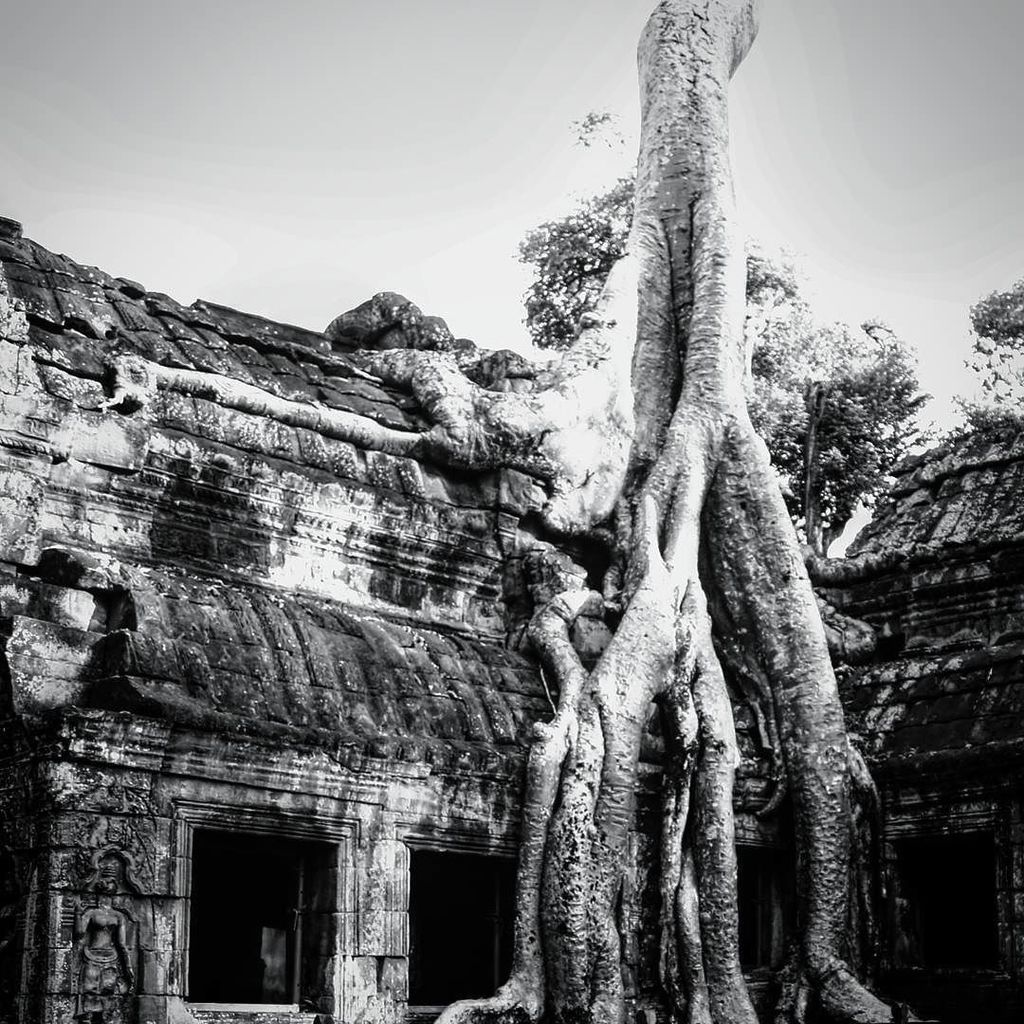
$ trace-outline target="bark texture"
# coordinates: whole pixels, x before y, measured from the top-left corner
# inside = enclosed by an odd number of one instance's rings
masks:
[[[555,717],[537,729],[526,778],[513,972],[493,998],[449,1006],[440,1023],[495,1021],[619,1024],[626,1018],[617,917],[629,831],[633,823],[641,736],[653,701],[660,706],[667,736],[661,853],[661,977],[675,1017],[690,1024],[754,1024],[756,1019],[739,965],[733,803],[736,741],[723,663],[753,707],[774,758],[776,789],[768,813],[788,798],[793,809],[799,897],[798,927],[777,1022],[801,1024],[811,1011],[827,1021],[870,1023],[893,1020],[891,1009],[862,986],[848,965],[853,781],[864,791],[863,766],[850,752],[826,638],[801,551],[763,445],[751,426],[744,401],[744,256],[728,158],[728,85],[757,35],[758,0],[662,0],[650,18],[639,45],[642,115],[636,209],[626,255],[612,272],[601,304],[560,362],[515,391],[474,383],[457,351],[387,350],[363,355],[364,372],[410,387],[435,426],[416,440],[383,436],[380,443],[466,466],[514,466],[548,482],[545,521],[553,536],[608,527],[616,540],[604,595],[589,593],[541,552],[530,638],[559,694]],[[621,615],[607,648],[588,672],[570,639],[580,609],[603,606]],[[855,830],[866,834],[864,811]]]

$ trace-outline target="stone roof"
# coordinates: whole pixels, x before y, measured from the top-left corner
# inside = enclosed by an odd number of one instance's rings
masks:
[[[887,500],[879,503],[871,522],[860,533],[848,550],[848,556],[899,553],[906,557],[946,551],[950,549],[1024,541],[1024,432],[1002,443],[968,439],[956,445],[943,446],[907,460],[894,471],[895,481]]]
[[[163,573],[149,593],[136,592],[130,617],[143,620],[106,632],[95,614],[85,630],[55,612],[70,596],[58,587],[16,579],[0,585],[0,596],[7,618],[5,650],[20,713],[38,716],[66,706],[133,712],[190,726],[244,734],[273,735],[329,747],[400,753],[408,758],[434,760],[445,750],[511,750],[526,741],[531,723],[551,711],[534,665],[521,655],[468,635],[390,620],[325,600]]]
[[[403,432],[422,427],[412,397],[365,379],[348,359],[347,341],[200,301],[189,305],[53,253],[23,237],[17,224],[0,219],[0,472],[6,500],[0,504],[0,636],[10,685],[0,687],[0,716],[17,712],[41,721],[72,707],[141,714],[197,728],[423,760],[452,759],[480,765],[522,751],[531,723],[551,710],[535,665],[504,646],[509,622],[503,588],[506,560],[531,484],[509,473],[450,473],[409,458],[372,451],[259,413],[219,405],[217,398],[159,390],[142,409],[104,409],[110,354],[129,352],[159,364],[228,377],[282,398],[354,413]],[[13,328],[12,309],[27,320],[27,330]]]
[[[53,253],[21,235],[19,224],[0,218],[0,259],[12,296],[23,303],[30,325],[31,342],[99,381],[105,377],[104,359],[117,347],[163,365],[214,373],[256,386],[282,398],[320,403],[326,407],[363,415],[394,429],[414,430],[421,426],[413,399],[363,378],[346,357],[346,339],[329,340],[321,333],[272,321],[200,299],[187,306],[162,293],[146,290],[142,285]]]
[[[840,687],[850,729],[861,737],[866,755],[886,773],[927,770],[932,762],[967,770],[983,760],[990,768],[1010,757],[1017,760],[1024,756],[1024,639],[970,650],[906,656],[847,675]]]
[[[989,771],[1024,757],[1024,433],[1001,443],[968,438],[909,459],[896,469],[893,489],[851,547],[847,559],[828,563],[815,575],[846,613],[869,622],[878,632],[880,657],[874,664],[845,672],[840,688],[851,729],[863,737],[866,753],[882,773],[921,770],[931,763],[965,771],[978,767]]]

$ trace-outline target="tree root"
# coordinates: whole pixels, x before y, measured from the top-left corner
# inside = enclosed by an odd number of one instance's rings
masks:
[[[827,1018],[840,1023],[889,1021],[891,1010],[858,981],[843,959],[848,920],[850,837],[850,750],[824,636],[811,590],[781,497],[769,484],[771,470],[764,447],[747,422],[737,421],[711,495],[708,512],[710,564],[718,591],[715,605],[729,608],[729,622],[756,640],[778,711],[781,741],[789,776],[798,844],[798,880],[801,893],[801,948],[786,1012],[798,1021],[804,1004],[803,989],[809,988]]]
[[[386,427],[365,416],[283,398],[255,386],[217,374],[162,365],[126,352],[111,357],[108,367],[110,397],[100,404],[99,409],[122,408],[137,410],[149,404],[158,388],[217,403],[223,407],[274,420],[291,427],[308,429],[329,438],[350,442],[364,448],[396,455],[417,456],[422,444],[419,434]]]
[[[743,698],[754,715],[760,744],[769,757],[769,796],[757,813],[758,818],[767,819],[779,811],[788,793],[788,781],[779,733],[778,719],[770,682],[754,651],[738,642],[736,633],[724,627],[722,620],[728,614],[725,608],[718,608],[720,626],[714,644],[733,681],[737,683]]]
[[[877,918],[877,909],[882,906],[884,897],[882,885],[882,810],[880,796],[863,757],[854,744],[852,738],[848,738],[849,775],[851,795],[851,819],[850,824],[851,876],[850,916],[848,929],[849,943],[849,961],[861,976],[873,977],[877,964],[880,933]]]
[[[632,347],[635,435],[628,462],[616,447],[613,470],[598,466],[599,490],[618,480],[620,487],[595,499],[568,463],[586,467],[612,392],[621,409],[608,346],[579,344],[529,396],[482,394],[438,354],[373,354],[365,367],[410,386],[436,424],[437,455],[483,465],[499,460],[553,480],[549,520],[564,529],[589,528],[616,509],[616,535],[625,558],[607,577],[610,588],[621,582],[623,616],[608,648],[579,687],[574,722],[567,732],[556,807],[548,813],[540,892],[547,1011],[554,1021],[620,1022],[624,1011],[613,910],[620,889],[625,841],[632,818],[640,733],[650,699],[660,699],[671,745],[664,800],[661,974],[677,1015],[690,1024],[754,1024],[739,963],[732,789],[736,750],[732,715],[698,577],[698,551],[703,547],[702,582],[711,588],[716,633],[743,648],[739,663],[775,762],[777,804],[787,778],[796,829],[801,936],[793,951],[777,1020],[802,1024],[812,1006],[837,1024],[874,1024],[891,1018],[890,1008],[867,991],[846,964],[851,762],[837,689],[813,592],[764,447],[751,429],[744,405],[743,262],[726,153],[728,80],[754,38],[757,3],[747,0],[662,0],[645,30],[640,55],[644,116],[628,272],[644,284]],[[600,400],[573,406],[568,394],[590,379]],[[561,688],[582,670],[565,650],[566,665],[555,671]],[[580,452],[567,459],[567,439],[583,437]]]
[[[738,758],[732,711],[722,671],[711,642],[711,627],[704,611],[698,646],[697,672],[693,687],[694,700],[701,726],[702,762],[696,775],[694,832],[701,933],[713,1021],[717,1024],[758,1024],[740,967],[736,881],[737,870],[733,805],[733,780]]]
[[[692,850],[687,845],[686,836],[690,813],[692,780],[699,749],[699,724],[690,689],[693,666],[682,664],[677,651],[677,663],[662,703],[663,730],[667,738],[667,758],[663,783],[662,835],[660,857],[660,945],[659,976],[677,1017],[695,1023],[704,1020],[710,1012],[707,986],[700,946],[700,930],[695,869]]]
[[[478,385],[466,373],[457,355],[450,352],[392,350],[351,355],[369,373],[410,390],[434,426],[421,439],[423,453],[443,463],[477,469],[500,467],[516,468],[549,481],[550,495],[542,514],[549,528],[564,534],[586,533],[609,517],[624,486],[634,422],[629,364],[637,316],[639,261],[629,252],[612,269],[595,311],[586,317],[577,340],[553,368],[538,372],[528,391],[504,392]]]

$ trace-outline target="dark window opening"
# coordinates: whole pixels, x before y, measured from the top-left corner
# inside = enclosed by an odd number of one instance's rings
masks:
[[[507,979],[511,968],[515,866],[512,860],[476,855],[413,850],[410,857],[410,928],[409,1003],[414,1006],[445,1006],[459,999],[489,996]]]
[[[988,832],[900,840],[896,843],[897,875],[892,957],[894,967],[998,967],[998,939],[996,905],[994,836]]]
[[[316,966],[305,952],[316,945],[330,917],[333,888],[328,884],[332,849],[327,845],[271,836],[198,830],[193,834],[191,904],[189,938],[189,1000],[200,1003],[307,1005],[316,986],[308,981]]]
[[[737,883],[740,963],[745,970],[780,967],[783,957],[786,924],[789,916],[788,909],[792,900],[792,871],[789,854],[785,851],[756,847],[737,847]]]

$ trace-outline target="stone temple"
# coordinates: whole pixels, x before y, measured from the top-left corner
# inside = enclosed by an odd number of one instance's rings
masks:
[[[518,472],[461,473],[361,448],[331,431],[330,412],[355,414],[401,431],[423,426],[412,398],[365,378],[349,355],[358,344],[402,346],[446,327],[407,305],[384,335],[303,330],[202,301],[187,305],[46,250],[0,219],[0,1023],[297,1024],[429,1022],[453,999],[490,993],[508,971],[520,790],[531,725],[551,714],[551,695],[521,636],[527,615],[522,561],[539,493]],[[847,717],[878,783],[883,805],[863,826],[871,841],[873,906],[859,960],[881,991],[943,1021],[1020,1021],[1024,1004],[1024,435],[1011,443],[933,452],[902,467],[892,493],[846,559],[819,565],[816,579],[828,622],[866,621],[876,639],[845,651],[840,627],[831,628]],[[742,755],[737,787],[742,957],[760,1006],[770,1007],[791,915],[793,868],[786,809],[762,817],[771,771],[758,717],[738,689],[735,699]],[[665,1019],[657,982],[657,909],[650,868],[657,855],[659,740],[653,729],[643,755],[650,796],[641,800],[622,906],[625,972],[633,1017],[643,1024]],[[110,383],[111,358],[138,356],[167,370],[158,380]],[[581,646],[600,650],[603,624],[583,618],[576,627]]]

